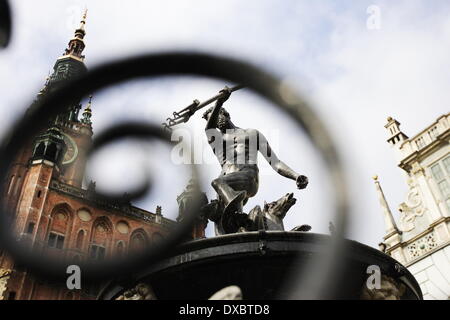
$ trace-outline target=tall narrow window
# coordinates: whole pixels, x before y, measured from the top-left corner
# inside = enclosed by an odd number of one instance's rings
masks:
[[[449,197],[450,195],[450,186],[449,184],[445,179],[438,184],[439,186],[439,188],[442,193],[444,197]]]
[[[443,180],[445,176],[439,164],[439,163],[436,164],[431,167],[431,168],[434,178],[438,181]]]
[[[62,249],[64,245],[64,241],[65,237],[63,236],[58,236],[57,239],[56,244],[56,248],[58,249]]]
[[[43,156],[44,154],[45,149],[45,145],[42,141],[35,149],[34,153],[34,157],[36,157]]]
[[[449,174],[450,176],[450,157],[448,157],[444,159],[443,162],[445,168],[448,176]]]
[[[33,234],[34,230],[35,224],[34,222],[30,222],[27,227],[26,232],[28,234]]]
[[[83,245],[84,237],[84,231],[82,230],[81,229],[78,233],[76,243],[76,248],[78,249],[82,249]]]
[[[57,148],[56,144],[53,143],[49,145],[46,151],[46,155],[49,160],[56,161],[57,153]]]
[[[117,255],[118,257],[122,257],[124,253],[124,245],[123,241],[119,241],[117,244],[117,251],[116,249]]]
[[[14,190],[13,192],[13,196],[17,195],[18,193],[21,181],[21,176],[18,176],[16,181],[15,184]]]
[[[431,171],[434,179],[435,180],[441,194],[442,198],[446,205],[449,211],[450,209],[450,155],[448,157],[439,162],[435,164],[431,167]]]
[[[12,193],[11,192],[13,188],[15,179],[15,175],[13,175],[10,180],[10,183],[9,184],[7,193],[8,195]]]

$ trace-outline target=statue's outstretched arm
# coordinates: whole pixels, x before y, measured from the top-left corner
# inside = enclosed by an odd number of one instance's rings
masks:
[[[231,89],[227,87],[226,87],[219,92],[225,94],[217,100],[215,105],[210,115],[206,125],[205,130],[213,129],[217,127],[217,123],[220,111],[222,106],[226,100],[230,97],[231,93]]]
[[[258,130],[258,151],[263,155],[266,160],[277,173],[285,177],[296,181],[297,187],[300,189],[305,189],[308,183],[308,177],[299,174],[292,169],[286,164],[280,160],[270,146],[266,138]]]
[[[219,103],[219,101],[217,101],[210,115],[206,125],[205,130],[214,129],[217,127],[218,115],[219,117],[220,110],[223,104],[224,103]]]

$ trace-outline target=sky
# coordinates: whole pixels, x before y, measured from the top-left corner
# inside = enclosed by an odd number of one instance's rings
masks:
[[[29,0],[10,0],[13,12],[13,37],[10,46],[0,52],[0,81],[2,88],[0,103],[0,136],[22,114],[43,84],[56,59],[61,55],[71,37],[85,7],[89,9],[86,27],[86,65],[90,68],[115,59],[137,54],[170,50],[192,50],[224,55],[249,61],[287,81],[309,100],[326,124],[344,158],[349,181],[351,207],[348,238],[376,247],[384,235],[383,218],[371,176],[378,174],[389,204],[398,219],[397,207],[404,199],[407,188],[403,174],[396,164],[393,151],[387,143],[386,118],[392,116],[401,122],[403,131],[409,136],[413,136],[448,111],[450,72],[450,3],[446,1],[295,1],[130,1],[98,0],[85,1]],[[243,128],[256,128],[265,134],[280,158],[295,170],[310,177],[310,187],[301,191],[295,190],[295,182],[277,176],[261,158],[261,176],[259,193],[247,203],[246,209],[277,199],[288,192],[293,192],[298,201],[285,218],[287,229],[306,223],[311,225],[314,232],[328,233],[328,221],[333,221],[332,191],[327,173],[319,155],[293,121],[255,94],[244,89],[233,94],[225,106],[230,113],[234,123]],[[94,133],[125,120],[144,120],[159,124],[174,111],[187,105],[194,99],[204,100],[216,94],[226,83],[221,80],[186,77],[133,81],[94,93],[93,106]],[[158,205],[162,205],[164,215],[172,218],[177,206],[175,198],[182,190],[189,175],[184,168],[171,163],[170,148],[157,144],[138,144],[134,142],[114,145],[90,161],[90,173],[101,187],[118,186],[119,190],[125,189],[143,177],[143,166],[151,169],[155,192],[138,204],[151,211]],[[205,147],[205,158],[210,160],[203,166],[205,191],[210,199],[215,197],[210,182],[221,170]],[[201,111],[186,126],[194,135],[193,141],[204,141]]]

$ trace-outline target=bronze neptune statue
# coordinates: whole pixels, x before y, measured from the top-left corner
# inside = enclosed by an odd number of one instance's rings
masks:
[[[259,151],[278,174],[295,181],[298,189],[304,189],[308,184],[308,178],[297,173],[276,156],[265,137],[257,129],[245,129],[237,127],[231,120],[230,115],[222,106],[227,101],[231,94],[232,90],[225,86],[213,107],[209,108],[202,116],[207,122],[205,129],[208,141],[222,168],[220,176],[212,181],[212,185],[219,197],[214,214],[210,214],[210,219],[216,223],[216,232],[220,234],[236,232],[241,228],[248,230],[254,229],[254,221],[250,220],[248,215],[242,211],[246,202],[257,193],[259,184],[259,171],[257,163],[257,156]],[[289,197],[289,208],[296,201]]]

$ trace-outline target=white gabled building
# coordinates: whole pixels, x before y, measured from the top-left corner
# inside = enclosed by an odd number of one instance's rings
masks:
[[[450,144],[450,113],[439,117],[436,121],[411,139],[400,130],[400,123],[392,118],[388,118],[388,122],[385,126],[389,133],[388,141],[395,150],[398,166],[404,170],[409,190],[405,201],[399,205],[399,218],[396,222],[383,193],[378,177],[374,177],[375,184],[383,211],[386,229],[384,240],[380,245],[385,252],[406,266],[420,284],[425,299],[450,299]]]

